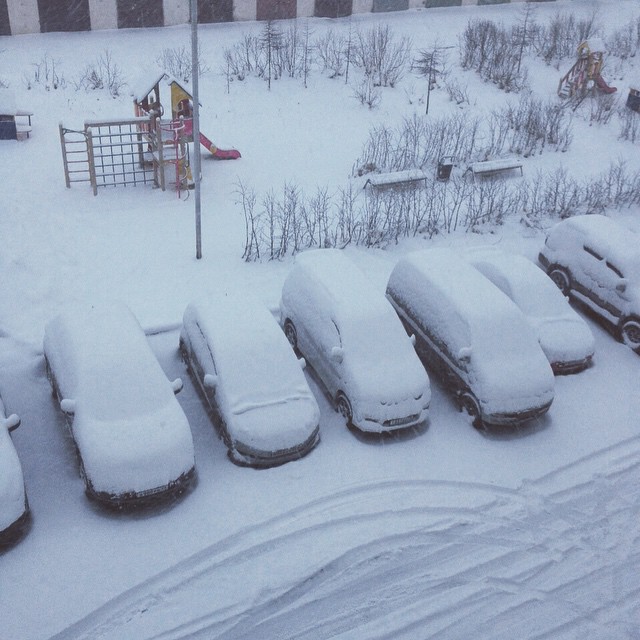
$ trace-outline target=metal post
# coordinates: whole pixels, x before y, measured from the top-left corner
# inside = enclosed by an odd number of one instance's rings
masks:
[[[199,99],[198,76],[199,65],[198,58],[198,48],[197,31],[198,19],[197,0],[191,0],[190,5],[191,33],[192,57],[192,81],[193,103],[193,133],[194,155],[194,175],[195,215],[196,239],[196,258],[200,260],[202,256],[201,243],[201,203],[200,186],[201,158],[199,146],[200,142],[199,111]]]

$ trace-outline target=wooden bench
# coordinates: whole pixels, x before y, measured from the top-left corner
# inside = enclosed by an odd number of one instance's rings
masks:
[[[426,181],[427,175],[424,171],[416,169],[408,170],[393,172],[378,174],[370,174],[366,181],[364,187],[370,186],[375,189],[380,189],[391,188],[401,186],[409,186],[413,184],[417,184],[422,181]]]
[[[523,175],[522,162],[516,158],[503,158],[505,159],[500,159],[477,162],[471,164],[468,169],[474,177],[477,176],[488,176],[516,169],[520,169],[521,176]]]
[[[32,129],[31,123],[32,125],[31,119],[33,115],[33,112],[26,111],[22,110],[17,110],[15,113],[15,117],[17,138],[16,139],[20,141],[30,137]],[[23,120],[19,122],[18,118],[27,118],[26,122]]]

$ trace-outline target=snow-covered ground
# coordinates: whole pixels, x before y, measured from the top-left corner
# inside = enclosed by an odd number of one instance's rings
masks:
[[[0,38],[0,79],[15,92],[17,107],[35,112],[30,140],[0,142],[0,384],[7,411],[20,413],[23,425],[12,435],[22,463],[33,516],[32,529],[20,543],[0,556],[0,638],[30,640],[58,635],[62,638],[469,638],[635,638],[640,627],[640,435],[640,359],[589,318],[595,341],[594,366],[579,375],[556,378],[554,403],[546,417],[513,433],[487,437],[474,430],[433,376],[430,421],[422,431],[382,438],[351,433],[325,398],[311,372],[306,373],[321,408],[321,443],[305,459],[260,472],[231,464],[178,355],[179,322],[189,301],[217,291],[246,289],[275,309],[290,262],[243,263],[244,221],[234,194],[239,179],[261,195],[290,181],[306,189],[344,187],[373,123],[398,124],[403,116],[423,111],[424,79],[409,76],[395,89],[383,89],[381,106],[371,112],[353,97],[351,87],[315,72],[304,90],[301,80],[276,80],[269,91],[260,79],[232,84],[229,94],[221,74],[222,52],[258,24],[204,25],[200,30],[201,48],[212,70],[201,78],[201,130],[221,147],[241,150],[240,160],[219,163],[203,156],[203,259],[195,260],[193,200],[146,187],[101,190],[95,198],[86,184],[65,188],[57,123],[80,129],[85,120],[134,115],[127,91],[114,100],[105,92],[76,91],[71,80],[108,48],[131,85],[145,72],[155,76],[154,61],[165,47],[189,46],[189,27],[156,30],[33,35]],[[186,387],[178,397],[192,427],[199,480],[193,490],[172,507],[144,513],[109,514],[85,499],[72,444],[45,375],[42,346],[45,323],[73,303],[115,298],[127,303],[150,334],[149,341],[170,380],[182,375]],[[516,217],[485,233],[407,239],[385,250],[345,249],[381,290],[398,257],[409,250],[429,246],[457,247],[490,243],[535,259],[544,231],[523,226]],[[367,28],[383,20],[399,35],[412,36],[414,47],[453,46],[470,17],[515,22],[522,5],[424,10],[353,17],[353,25]],[[548,152],[524,161],[524,174],[563,166],[579,177],[596,174],[621,157],[634,172],[640,168],[637,145],[617,140],[616,125],[592,125],[577,116],[573,143],[565,154]],[[634,0],[536,3],[539,22],[561,9],[585,17],[595,11],[605,33],[629,23],[640,11]],[[470,90],[472,113],[502,105],[509,97],[469,72],[455,71]],[[554,97],[559,78],[574,62],[568,58],[559,70],[528,58],[530,85],[541,98]],[[46,55],[68,82],[64,90],[26,89],[24,79]],[[630,60],[620,77],[603,75],[625,97],[638,65]],[[430,114],[444,114],[455,108],[440,88],[430,95]],[[612,213],[631,229],[640,230],[638,208]],[[315,34],[330,27],[347,31],[349,21],[314,21]]]

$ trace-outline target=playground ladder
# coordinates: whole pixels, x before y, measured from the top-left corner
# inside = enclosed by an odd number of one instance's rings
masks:
[[[92,135],[90,131],[79,131],[66,128],[60,122],[59,129],[66,185],[69,189],[72,182],[90,182],[94,195],[97,195],[97,186],[93,153]]]

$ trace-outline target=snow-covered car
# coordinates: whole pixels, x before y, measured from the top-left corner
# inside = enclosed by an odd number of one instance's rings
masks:
[[[7,416],[1,395],[0,398],[0,547],[10,544],[19,539],[29,519],[29,508],[25,488],[22,469],[17,452],[11,438],[10,433],[20,425],[20,420],[16,414],[11,414]]]
[[[547,357],[555,374],[566,374],[582,371],[590,365],[594,352],[594,337],[586,323],[571,306],[566,298],[549,277],[544,274],[535,264],[523,256],[502,251],[492,247],[479,247],[469,251],[465,255],[468,261],[514,302],[519,308],[535,331],[542,349]]]
[[[640,354],[640,236],[606,216],[593,214],[573,217],[559,222],[548,232],[545,244],[539,254],[539,262],[563,293],[584,304],[601,318],[618,339]]]
[[[478,428],[489,425],[514,425],[541,416],[550,408],[554,395],[554,375],[533,330],[515,304],[477,270],[449,249],[431,249],[408,254],[395,265],[388,282],[387,295],[408,330],[417,336],[416,347],[426,364],[455,394],[460,406],[472,416],[474,425]]]
[[[383,432],[413,427],[426,421],[431,394],[428,376],[394,311],[382,292],[375,289],[359,268],[337,249],[323,249],[304,252],[297,256],[283,286],[280,308],[282,327],[291,345],[302,354],[313,368],[348,425],[367,432]]]
[[[304,360],[296,358],[272,313],[258,301],[244,296],[221,295],[208,298],[206,302],[192,302],[185,310],[180,338],[180,352],[191,374],[213,412],[230,459],[237,464],[264,467],[274,466],[303,457],[313,449],[319,440],[319,407],[303,373]]]
[[[168,381],[149,345],[145,334],[134,315],[123,303],[114,303],[69,310],[50,321],[45,328],[44,349],[47,374],[64,413],[76,448],[87,495],[105,504],[144,503],[161,497],[178,495],[187,487],[195,473],[193,439],[187,419],[175,396],[182,387],[182,380]]]

